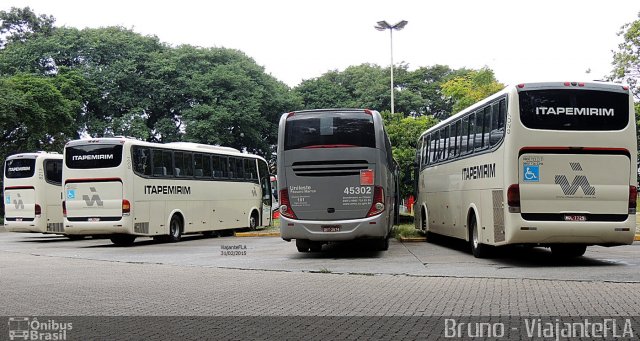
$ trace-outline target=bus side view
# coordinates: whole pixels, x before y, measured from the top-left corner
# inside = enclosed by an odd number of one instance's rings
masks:
[[[4,173],[4,186],[5,214],[4,223],[6,231],[15,232],[30,232],[41,233],[64,234],[62,210],[62,155],[57,153],[38,152],[17,154],[8,157],[5,162]]]
[[[474,257],[485,257],[489,245],[496,246],[515,244],[550,247],[553,254],[566,257],[582,256],[589,245],[611,246],[629,244],[634,241],[637,187],[636,170],[631,166],[637,163],[636,130],[633,100],[628,87],[619,84],[599,82],[548,82],[519,84],[505,89],[445,120],[423,133],[419,140],[416,164],[419,168],[415,209],[417,229],[467,240]]]
[[[359,109],[319,109],[287,113],[281,117],[279,125],[277,159],[281,237],[287,241],[296,240],[296,246],[299,252],[320,251],[324,243],[360,239],[372,239],[378,250],[388,250],[390,233],[396,212],[396,190],[397,170],[392,155],[391,146],[383,125],[382,117],[375,111]]]
[[[139,235],[177,243],[184,234],[200,233],[211,236],[218,230],[270,225],[271,213],[271,201],[270,178],[266,161],[259,156],[242,153],[233,148],[203,145],[183,142],[162,144],[144,142],[126,138],[103,138],[87,140],[78,140],[67,143],[64,155],[64,217],[65,231],[70,234],[81,235],[109,235],[113,243],[120,245],[131,245]]]

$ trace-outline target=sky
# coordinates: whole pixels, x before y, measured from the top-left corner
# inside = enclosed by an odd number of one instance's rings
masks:
[[[455,69],[488,67],[494,71],[497,79],[506,85],[530,81],[584,81],[602,79],[612,71],[612,55],[623,38],[617,35],[622,25],[639,19],[640,0],[597,1],[571,0],[539,0],[535,1],[499,0],[472,1],[468,0],[322,0],[224,0],[195,1],[137,0],[82,1],[78,0],[2,0],[0,10],[28,6],[38,14],[54,15],[57,25],[80,28],[91,27],[122,26],[144,35],[155,35],[162,41],[174,46],[185,44],[203,47],[223,47],[241,50],[264,68],[266,72],[292,87],[304,80],[318,77],[331,70],[341,71],[349,66],[369,63],[387,67],[390,63],[390,31],[381,32],[374,29],[375,23],[383,19],[392,24],[406,19],[409,24],[402,30],[393,32],[393,64],[406,63],[410,70],[441,64]]]

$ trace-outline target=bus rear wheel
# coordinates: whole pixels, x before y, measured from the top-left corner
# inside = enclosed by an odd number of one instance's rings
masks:
[[[308,240],[300,239],[296,239],[296,247],[298,251],[303,253],[305,252],[309,252],[309,251],[311,248],[310,242]]]
[[[173,215],[170,222],[169,230],[169,234],[167,240],[170,242],[178,242],[181,240],[182,232],[182,219],[177,215]]]
[[[483,258],[487,257],[488,253],[488,246],[481,243],[479,236],[478,225],[475,218],[475,214],[470,217],[469,226],[469,240],[473,256],[477,258]]]
[[[562,245],[551,245],[552,256],[560,258],[573,258],[583,256],[586,251],[587,246],[578,244],[566,244]]]
[[[135,241],[136,237],[135,235],[115,235],[110,237],[111,242],[116,245],[121,246],[128,246],[133,245],[134,241]]]
[[[257,212],[253,211],[255,212],[252,212],[249,222],[249,229],[252,231],[256,230],[258,224],[258,220],[259,218]]]

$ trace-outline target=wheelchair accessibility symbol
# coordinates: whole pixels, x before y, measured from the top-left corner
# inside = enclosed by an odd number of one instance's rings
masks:
[[[526,182],[539,182],[539,165],[532,165],[524,164],[523,169],[523,181]]]

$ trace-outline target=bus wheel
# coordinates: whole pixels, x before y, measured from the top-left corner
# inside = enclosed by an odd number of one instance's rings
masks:
[[[487,246],[481,243],[480,242],[477,223],[474,215],[470,216],[469,228],[470,238],[469,238],[472,254],[477,258],[482,258],[486,257],[488,252]]]
[[[85,236],[83,235],[66,235],[67,238],[71,240],[81,240],[85,238]]]
[[[582,256],[586,251],[587,246],[578,244],[562,244],[558,245],[552,245],[551,247],[552,255],[559,258],[573,258]]]
[[[120,246],[129,246],[133,244],[137,236],[133,235],[115,235],[109,238],[111,240],[113,244]]]
[[[255,211],[253,212],[252,213],[249,222],[249,229],[252,231],[256,230],[258,222],[258,215]]]
[[[391,239],[387,236],[380,239],[376,239],[372,242],[374,242],[374,249],[377,251],[387,251],[389,247],[389,239]]]
[[[296,239],[296,245],[298,252],[308,252],[310,249],[310,243],[308,240],[300,239]]]
[[[322,243],[320,242],[310,242],[309,245],[310,251],[313,252],[321,252],[322,248]]]
[[[177,215],[174,214],[171,219],[170,224],[168,240],[170,242],[178,242],[181,240],[182,232],[182,222],[181,218]]]

